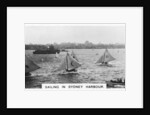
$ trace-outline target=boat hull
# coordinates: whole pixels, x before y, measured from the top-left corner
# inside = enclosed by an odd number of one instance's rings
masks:
[[[55,54],[57,53],[55,52],[60,53],[60,50],[52,50],[54,51],[46,50],[37,50],[32,53],[34,54]]]
[[[119,86],[125,86],[125,82],[118,82],[106,81],[107,87],[109,88],[114,87],[112,88]]]

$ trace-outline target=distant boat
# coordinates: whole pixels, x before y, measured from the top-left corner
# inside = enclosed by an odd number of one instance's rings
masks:
[[[37,65],[26,56],[25,57],[25,74],[26,76],[31,75],[30,72],[34,71],[40,68],[38,65]]]
[[[59,56],[59,55],[56,51],[55,58],[58,58]]]
[[[108,52],[108,49],[106,49],[104,53],[99,59],[96,63],[102,63],[100,64],[105,66],[106,65],[107,66],[109,64],[107,63],[116,59]]]
[[[77,67],[78,69],[81,65],[76,59],[72,57],[70,53],[67,52],[67,53],[64,59],[62,64],[61,64],[57,70],[54,71],[58,71],[65,70],[67,72],[76,72],[77,71]]]

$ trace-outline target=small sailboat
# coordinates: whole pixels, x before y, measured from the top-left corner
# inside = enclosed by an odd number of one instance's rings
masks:
[[[59,56],[59,55],[56,51],[55,58],[58,58]]]
[[[62,64],[61,64],[57,70],[54,71],[58,71],[65,70],[65,72],[76,72],[77,71],[77,67],[78,69],[81,65],[76,59],[72,57],[70,53],[67,52],[67,53],[64,59]]]
[[[106,49],[104,53],[99,59],[96,63],[101,63],[102,67],[104,64],[104,66],[108,66],[108,62],[115,60],[115,59],[108,51],[108,49]]]
[[[30,72],[34,71],[40,68],[38,65],[37,65],[26,56],[25,57],[25,76],[27,76],[31,75]]]

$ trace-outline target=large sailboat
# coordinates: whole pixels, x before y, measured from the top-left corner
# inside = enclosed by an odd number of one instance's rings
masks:
[[[27,76],[31,75],[30,72],[34,71],[40,68],[38,65],[37,65],[32,61],[25,55],[25,76]]]
[[[107,48],[104,53],[99,59],[96,63],[100,63],[101,65],[108,66],[108,62],[115,60],[115,59],[109,52]]]
[[[54,71],[58,71],[65,70],[65,72],[76,72],[77,71],[77,67],[78,69],[81,65],[76,59],[72,57],[72,56],[68,51],[64,59],[62,64],[61,64],[57,70]]]

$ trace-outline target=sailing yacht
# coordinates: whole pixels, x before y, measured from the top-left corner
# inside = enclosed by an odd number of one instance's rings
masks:
[[[72,56],[68,51],[64,59],[62,64],[61,64],[57,70],[54,71],[58,71],[65,70],[67,72],[75,72],[78,70],[75,70],[81,66],[81,65],[76,59],[72,57]]]
[[[25,55],[25,75],[27,76],[31,75],[30,72],[34,71],[40,68],[38,65],[37,65],[32,61]]]
[[[101,65],[108,66],[108,62],[115,60],[115,59],[109,52],[107,48],[104,53],[99,59],[96,63],[100,63]]]

